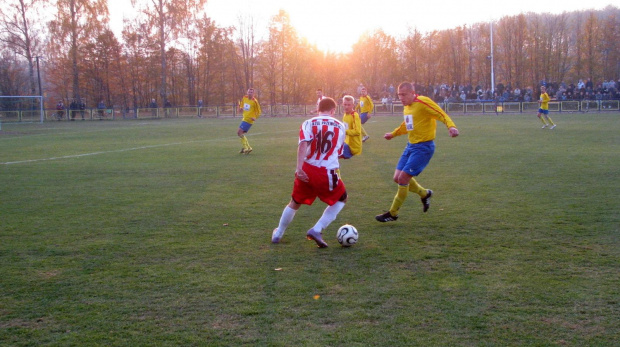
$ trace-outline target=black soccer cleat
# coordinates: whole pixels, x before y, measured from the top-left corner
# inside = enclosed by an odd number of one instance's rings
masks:
[[[398,219],[398,216],[393,216],[388,210],[386,213],[375,216],[375,219],[380,222],[384,222],[395,221]]]
[[[420,199],[423,205],[423,212],[427,212],[430,207],[430,198],[432,197],[433,191],[429,189],[428,191],[427,189],[427,193],[426,197]]]

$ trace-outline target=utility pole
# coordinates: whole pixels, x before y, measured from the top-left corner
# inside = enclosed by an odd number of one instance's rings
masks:
[[[43,123],[44,117],[44,112],[43,108],[44,100],[43,95],[41,82],[40,71],[39,60],[40,56],[36,56],[37,72],[38,78],[39,94],[41,98],[40,112],[41,110],[40,119],[41,123]]]
[[[490,38],[491,52],[490,56],[491,66],[491,90],[493,94],[495,89],[494,74],[494,58],[493,37],[493,23],[491,20],[490,27]]]

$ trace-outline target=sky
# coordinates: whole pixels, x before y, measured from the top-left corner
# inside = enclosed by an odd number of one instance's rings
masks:
[[[496,20],[506,16],[529,12],[558,14],[564,12],[592,9],[600,10],[614,3],[610,0],[570,0],[561,2],[545,0],[474,0],[462,1],[450,0],[427,2],[415,0],[241,0],[208,0],[205,8],[207,15],[220,26],[237,26],[240,18],[253,18],[258,39],[267,39],[267,27],[270,19],[282,9],[289,13],[291,22],[300,37],[304,37],[323,51],[340,52],[349,52],[362,34],[380,29],[397,38],[405,37],[414,28],[423,33]],[[123,15],[128,16],[134,15],[128,0],[108,0],[112,25],[115,32],[121,33]]]

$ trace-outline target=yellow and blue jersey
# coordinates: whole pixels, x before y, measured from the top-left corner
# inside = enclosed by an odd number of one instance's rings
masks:
[[[366,95],[368,96],[362,96],[359,98],[359,102],[356,106],[355,110],[359,112],[360,113],[370,113],[372,112],[374,108],[374,104],[370,95]]]
[[[540,108],[543,110],[548,110],[549,107],[548,104],[550,100],[550,99],[549,95],[545,92],[540,95]]]
[[[250,99],[246,94],[240,102],[239,106],[243,111],[243,121],[244,121],[250,124],[253,124],[255,120],[259,118],[262,112],[258,100],[254,97]]]
[[[392,132],[392,135],[397,136],[408,134],[408,141],[412,144],[434,140],[436,136],[436,120],[444,123],[448,128],[452,127],[456,127],[454,123],[448,115],[433,101],[429,98],[424,96],[416,96],[412,104],[404,106],[403,114],[404,120],[399,127]]]
[[[362,153],[362,133],[361,129],[362,127],[360,116],[357,112],[353,111],[354,112],[350,114],[346,112],[343,117],[343,122],[345,126],[346,130],[346,135],[345,142],[349,147],[352,155],[357,155]]]

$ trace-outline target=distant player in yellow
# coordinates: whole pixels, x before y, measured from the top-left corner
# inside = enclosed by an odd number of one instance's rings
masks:
[[[240,137],[242,145],[243,146],[240,152],[241,153],[249,154],[253,150],[248,141],[245,135],[250,129],[255,120],[260,117],[261,113],[261,109],[260,105],[258,101],[254,96],[254,88],[249,88],[246,95],[242,99],[239,104],[239,108],[240,112],[243,112],[243,118],[239,126],[237,134]]]
[[[371,116],[370,115],[374,109],[374,105],[371,97],[369,96],[366,88],[362,86],[361,90],[359,102],[356,106],[355,110],[359,112],[361,121],[361,124],[365,124]],[[365,142],[369,137],[364,128],[362,126],[362,137],[363,135],[362,141]]]
[[[393,178],[398,185],[398,190],[389,211],[374,218],[380,222],[397,221],[399,210],[410,191],[420,196],[423,206],[423,211],[426,212],[430,206],[430,201],[433,191],[420,186],[414,177],[419,175],[428,164],[433,156],[435,148],[434,140],[436,135],[437,120],[444,123],[448,129],[450,137],[458,136],[459,132],[451,118],[434,102],[428,97],[416,95],[412,83],[404,82],[398,86],[398,96],[404,106],[404,122],[392,132],[384,135],[385,139],[390,140],[396,136],[408,134],[408,143],[396,167]]]
[[[550,129],[555,129],[556,125],[549,116],[548,104],[550,100],[549,96],[546,92],[546,87],[541,85],[541,94],[539,100],[539,108],[537,116],[543,123],[542,129],[546,128],[550,123]],[[549,123],[549,124],[545,121],[545,117]]]
[[[347,95],[343,97],[343,106],[344,110],[343,123],[345,124],[346,132],[345,144],[341,158],[348,159],[355,155],[358,155],[362,153],[362,135],[361,128],[362,128],[360,116],[354,109],[355,105],[355,100],[353,96]]]

